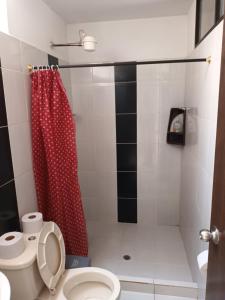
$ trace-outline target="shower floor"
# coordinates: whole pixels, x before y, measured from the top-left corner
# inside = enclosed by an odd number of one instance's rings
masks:
[[[89,255],[91,259],[92,266],[105,268],[113,272],[118,275],[136,277],[144,277],[163,280],[174,281],[193,282],[184,247],[178,227],[168,226],[162,226],[151,228],[144,227],[137,224],[127,224],[123,223],[113,224],[106,224],[98,222],[88,222],[89,246]],[[123,258],[126,254],[130,259],[126,260]]]

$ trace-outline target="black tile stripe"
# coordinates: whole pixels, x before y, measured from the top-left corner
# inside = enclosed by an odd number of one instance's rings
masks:
[[[58,65],[59,63],[59,62],[58,58],[49,54],[48,55],[48,63],[50,66],[53,65]]]
[[[117,114],[116,117],[116,125],[117,139],[117,143],[136,143],[137,139],[137,118],[136,114],[127,114],[123,113],[125,114]]]
[[[125,65],[123,66],[116,66],[114,67],[115,77],[115,82],[136,82],[136,65]]]
[[[116,87],[115,91],[116,97],[116,112],[119,113],[136,113],[137,109],[136,105],[137,93],[136,82],[128,83],[129,82],[125,83],[116,83]],[[126,100],[129,99],[129,101]]]
[[[20,231],[20,226],[18,213],[17,202],[15,186],[15,183],[13,179],[12,181],[8,183],[1,187],[0,188],[0,200],[1,198],[0,205],[0,235],[1,235],[7,232],[14,231]]]
[[[14,177],[13,168],[12,164],[11,151],[9,137],[8,129],[7,127],[3,127],[1,128],[0,129],[0,186],[13,179]]]
[[[137,199],[131,198],[119,198],[118,205],[118,221],[120,222],[133,223],[137,223]]]
[[[0,70],[0,127],[5,126],[7,126],[7,118],[6,111],[5,100],[3,84],[2,72]],[[1,67],[1,62],[0,64],[0,69]]]
[[[136,65],[127,65],[125,66],[115,66],[115,78],[116,124],[117,157],[117,180],[118,202],[118,222],[137,223],[137,96],[136,73]]]
[[[20,231],[20,226],[18,213],[16,192],[15,188],[14,177],[12,162],[11,151],[9,137],[7,122],[7,118],[5,102],[4,89],[2,77],[2,70],[0,67],[0,235],[10,231]]]
[[[137,145],[135,144],[117,144],[117,171],[137,171]]]

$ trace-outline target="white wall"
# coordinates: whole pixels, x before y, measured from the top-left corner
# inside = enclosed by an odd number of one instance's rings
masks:
[[[142,66],[137,68],[137,83],[138,135],[137,139],[138,149],[138,222],[145,225],[153,224],[166,225],[179,225],[179,211],[181,151],[179,147],[166,145],[166,133],[170,107],[178,105],[183,107],[184,97],[185,66],[160,65],[162,66]],[[73,110],[77,117],[77,137],[81,190],[85,203],[86,215],[89,220],[113,222],[117,220],[116,154],[116,135],[115,112],[114,77],[113,68],[71,69]],[[79,48],[69,48],[69,61],[74,63],[101,61],[141,60],[161,58],[172,58],[187,57],[187,20],[186,16],[160,18],[110,22],[88,23],[68,26],[68,41],[73,41],[77,39],[77,33],[80,28],[84,29],[87,33],[95,36],[99,42],[96,52],[88,53]]]
[[[156,66],[139,66],[137,70],[137,151],[138,223],[146,226],[165,225],[179,225],[179,212],[181,165],[181,159],[182,147],[166,145],[166,135],[170,109],[174,106],[182,107],[184,103],[185,81],[185,65],[160,65]],[[94,221],[101,221],[111,223],[117,222],[117,190],[116,137],[114,69],[110,67],[96,68],[72,69],[72,91],[73,111],[76,116],[77,132],[78,160],[79,174],[81,189],[87,220]]]
[[[200,289],[201,295],[200,299],[204,299],[205,280],[201,276],[198,269],[196,259],[199,253],[209,246],[200,241],[198,234],[200,229],[210,227],[211,204],[212,198],[213,177],[214,167],[214,158],[216,133],[218,102],[220,75],[221,53],[222,41],[223,23],[220,23],[196,49],[192,52],[191,57],[195,58],[212,56],[212,63],[209,65],[205,63],[192,64],[188,64],[187,68],[185,101],[185,106],[192,108],[188,113],[187,118],[187,143],[184,149],[182,160],[181,210],[180,211],[180,220],[181,230],[187,254],[192,271],[193,279],[198,282]]]
[[[7,0],[1,0],[0,3],[0,31],[5,32],[3,33],[8,33],[8,21],[7,4]]]
[[[6,34],[0,33],[0,55],[4,89],[10,141],[16,190],[18,207],[20,217],[29,212],[37,211],[37,204],[35,187],[33,173],[31,139],[31,80],[26,67],[28,63],[40,65],[46,65],[48,62],[48,57],[47,53],[20,41]],[[63,82],[69,96],[70,98],[70,71],[66,73],[62,71],[61,73]],[[61,64],[66,62],[60,61]]]
[[[98,42],[96,51],[92,53],[88,53],[79,48],[69,48],[69,58],[71,62],[79,63],[80,62],[91,62],[140,60],[144,60],[160,58],[177,58],[186,57],[187,53],[187,16],[175,16],[173,17],[156,18],[105,22],[75,24],[68,25],[68,41],[72,42],[78,39],[78,30],[83,29],[89,34],[95,36]]]
[[[31,103],[31,81],[27,72],[26,66],[27,62],[34,63],[47,64],[47,54],[25,44],[14,38],[0,32],[0,55],[2,66],[2,70],[6,107],[12,157],[15,182],[19,214],[21,216],[28,212],[37,211],[36,193],[35,191],[32,165],[31,142],[31,115],[30,111]]]
[[[195,47],[195,33],[196,15],[196,1],[193,1],[193,2],[189,10],[187,17],[187,22],[188,28],[187,33],[188,41],[187,45],[188,55],[190,55],[194,49]]]
[[[48,53],[59,57],[67,60],[67,48],[58,48],[54,51],[50,46],[50,41],[59,42],[66,42],[66,25],[60,17],[55,13],[41,0],[7,0],[8,12],[8,18],[9,34],[39,49]]]
[[[164,64],[162,65],[150,65],[138,66],[137,71],[137,145],[138,154],[137,158],[138,198],[138,222],[147,226],[152,225],[179,225],[180,187],[182,146],[168,145],[166,141],[168,124],[170,109],[173,107],[184,107],[185,85],[185,74],[186,64]]]
[[[117,184],[116,145],[116,133],[115,102],[114,70],[111,66],[106,68],[95,68],[73,69],[71,70],[73,105],[73,112],[76,116],[78,157],[78,163],[79,179],[86,217],[87,220],[94,221],[103,221],[109,223],[117,223]]]

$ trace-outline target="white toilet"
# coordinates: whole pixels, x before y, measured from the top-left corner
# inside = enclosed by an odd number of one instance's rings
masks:
[[[12,300],[16,300],[20,299],[27,300],[33,300],[35,299],[44,300],[114,300],[119,299],[120,291],[120,283],[117,277],[109,271],[103,269],[91,267],[65,270],[65,248],[62,234],[58,226],[52,222],[46,222],[40,234],[24,234],[26,246],[25,251],[18,257],[11,259],[0,259],[0,269],[8,278],[10,282],[12,294]]]

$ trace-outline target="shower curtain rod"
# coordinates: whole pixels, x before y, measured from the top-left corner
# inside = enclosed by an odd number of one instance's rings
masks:
[[[42,66],[35,66],[29,65],[27,66],[29,71],[46,68],[51,67],[62,69],[72,68],[76,68],[95,67],[100,67],[115,66],[134,65],[141,65],[156,64],[160,64],[179,63],[185,63],[202,62],[206,62],[210,64],[211,62],[211,57],[207,57],[209,58],[186,59],[179,59],[161,60],[141,61],[130,61],[118,62],[92,63],[86,64],[66,65],[62,65]]]

